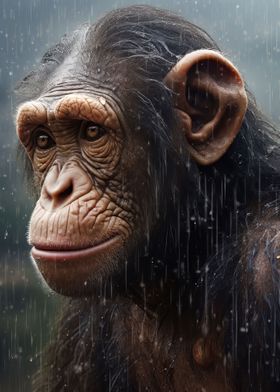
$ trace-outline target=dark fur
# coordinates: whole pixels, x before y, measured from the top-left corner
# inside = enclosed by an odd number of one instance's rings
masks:
[[[109,86],[124,110],[128,124],[134,132],[144,132],[151,145],[151,200],[159,211],[159,222],[157,231],[147,234],[144,255],[141,249],[128,263],[129,267],[127,285],[116,279],[112,294],[104,285],[99,298],[107,297],[107,302],[87,298],[71,300],[60,324],[60,333],[53,347],[50,359],[41,373],[37,388],[44,391],[129,390],[179,390],[175,376],[184,362],[181,358],[181,345],[178,341],[179,333],[188,315],[190,319],[190,335],[195,336],[211,334],[219,323],[223,329],[223,357],[237,391],[279,391],[279,287],[279,272],[275,266],[264,279],[271,282],[266,291],[257,291],[252,283],[255,271],[254,264],[257,252],[250,240],[246,249],[242,242],[255,233],[259,221],[267,222],[266,214],[262,215],[260,211],[266,203],[277,200],[280,177],[280,135],[257,109],[254,99],[249,93],[249,106],[240,132],[230,149],[217,164],[206,168],[198,167],[174,151],[170,130],[177,125],[172,106],[172,95],[163,82],[164,76],[184,54],[200,48],[219,49],[206,32],[175,15],[155,8],[140,6],[117,10],[110,13],[93,26],[84,26],[70,37],[66,37],[43,57],[40,67],[22,81],[18,88],[18,93],[32,99],[51,86],[53,73],[72,52],[74,47],[79,47],[84,55],[88,84],[97,83],[98,76],[104,85]],[[156,329],[159,341],[159,354],[153,352],[152,342],[143,344],[123,342],[124,336],[139,332],[145,313],[148,321],[144,326],[147,335]],[[278,217],[277,201],[265,208],[270,216]],[[186,341],[186,357],[190,356],[191,348]],[[192,384],[185,381],[187,390],[192,390]],[[268,256],[268,263],[275,263],[275,258]],[[145,298],[145,290],[151,294]]]

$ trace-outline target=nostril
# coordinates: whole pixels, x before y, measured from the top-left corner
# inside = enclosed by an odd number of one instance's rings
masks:
[[[69,185],[64,191],[58,193],[56,197],[57,199],[57,201],[64,201],[66,199],[72,194],[73,190],[73,184]]]

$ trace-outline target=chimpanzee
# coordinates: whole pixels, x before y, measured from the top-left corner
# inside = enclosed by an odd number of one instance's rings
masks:
[[[278,200],[280,180],[280,138],[276,130],[259,111],[238,70],[222,53],[205,31],[173,13],[148,6],[132,6],[112,11],[93,25],[86,25],[64,38],[44,55],[39,67],[19,83],[17,91],[26,101],[19,106],[17,117],[17,133],[28,157],[34,188],[40,195],[31,218],[28,235],[32,258],[50,288],[68,298],[57,334],[34,381],[34,391],[273,391],[279,390],[280,343],[279,328],[279,295],[280,229]]]

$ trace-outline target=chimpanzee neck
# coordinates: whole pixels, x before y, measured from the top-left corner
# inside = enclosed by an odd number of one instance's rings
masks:
[[[93,385],[96,391],[107,390],[113,379],[117,380],[119,390],[125,390],[136,391],[141,389],[142,381],[148,390],[165,390],[166,385],[175,382],[177,391],[184,391],[187,384],[189,390],[195,390],[198,384],[202,390],[206,389],[210,392],[230,391],[225,386],[225,371],[218,359],[214,368],[221,368],[220,374],[197,367],[193,370],[192,357],[192,348],[200,336],[195,319],[188,311],[181,314],[174,308],[166,308],[156,312],[145,309],[130,298],[120,296],[112,300],[108,300],[103,302],[89,299],[72,300],[66,307],[65,322],[60,325],[59,338],[60,345],[54,343],[55,361],[48,369],[55,369],[55,377],[47,379],[48,385],[52,382],[59,383],[68,382],[74,390],[82,389],[80,383],[84,385]],[[65,364],[72,357],[71,366],[67,368]],[[82,378],[77,375],[78,370],[82,373]],[[79,355],[75,354],[79,347]]]

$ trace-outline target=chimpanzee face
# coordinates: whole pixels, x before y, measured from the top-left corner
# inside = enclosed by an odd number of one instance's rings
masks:
[[[124,108],[138,112],[143,111],[141,107],[131,107],[131,103],[125,102],[119,105],[120,97],[112,86],[108,87],[108,79],[101,81],[106,72],[92,76],[88,83],[86,73],[87,65],[79,66],[69,55],[47,83],[39,97],[20,106],[17,119],[17,133],[32,164],[36,186],[40,189],[40,196],[31,218],[29,229],[29,241],[32,246],[32,256],[50,287],[62,293],[72,295],[89,290],[125,267],[125,261],[131,253],[139,251],[144,240],[155,227],[155,179],[151,176],[149,139],[144,132],[135,132],[139,128],[144,129],[147,123],[152,122],[153,118],[143,118],[129,126]],[[174,92],[175,99],[168,104],[173,106],[177,127],[170,130],[171,139],[177,140],[173,147],[202,165],[212,164],[223,155],[232,142],[240,127],[246,108],[246,96],[240,75],[233,65],[220,54],[209,50],[202,50],[187,54],[175,65],[161,83]],[[152,92],[146,97],[152,103]],[[158,193],[164,193],[165,189],[160,189]],[[113,76],[112,83],[117,79]],[[125,80],[125,75],[120,79]]]

